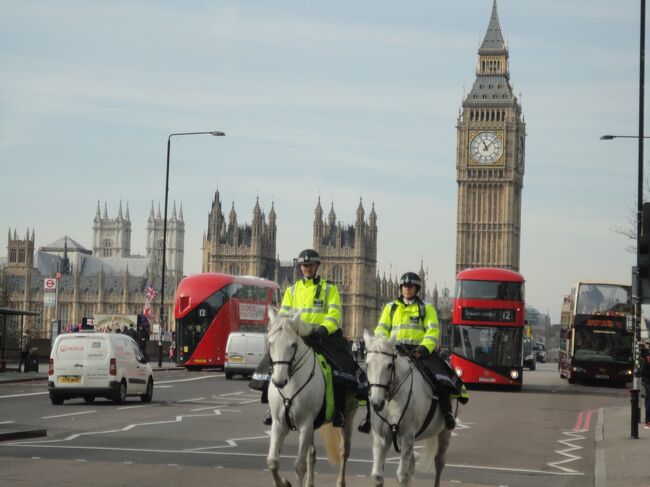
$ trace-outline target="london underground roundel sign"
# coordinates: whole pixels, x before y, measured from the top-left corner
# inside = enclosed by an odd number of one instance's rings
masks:
[[[52,291],[56,289],[56,280],[52,278],[48,278],[44,279],[44,290],[47,291]]]

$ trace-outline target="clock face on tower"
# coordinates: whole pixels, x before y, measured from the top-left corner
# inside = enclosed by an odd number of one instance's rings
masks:
[[[503,145],[500,137],[495,132],[479,132],[470,140],[469,151],[475,162],[482,165],[494,164],[501,156],[503,151]]]

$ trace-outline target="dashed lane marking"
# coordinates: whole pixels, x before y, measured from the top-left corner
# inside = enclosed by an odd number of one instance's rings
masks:
[[[90,411],[84,411],[72,413],[56,415],[42,417],[41,419],[51,419],[65,417],[80,415],[94,413],[98,412],[96,410],[92,410]]]

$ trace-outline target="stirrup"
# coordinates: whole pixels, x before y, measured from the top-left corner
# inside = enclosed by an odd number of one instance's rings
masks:
[[[446,429],[450,431],[454,429],[456,426],[456,421],[454,415],[450,412],[446,413],[445,412],[444,418]]]
[[[361,433],[365,433],[366,434],[370,433],[371,428],[371,424],[370,420],[366,416],[358,426],[357,430]]]
[[[332,424],[334,427],[343,428],[345,425],[345,417],[343,413],[339,412],[335,412],[332,420]]]
[[[269,409],[267,411],[263,419],[263,424],[268,426],[272,425],[272,417]]]

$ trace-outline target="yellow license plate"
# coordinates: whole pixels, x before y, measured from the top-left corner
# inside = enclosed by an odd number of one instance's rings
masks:
[[[60,384],[61,383],[79,383],[80,381],[80,376],[59,376],[58,380]]]
[[[232,363],[244,363],[244,357],[235,355],[236,356],[230,356],[228,357],[228,361]]]

